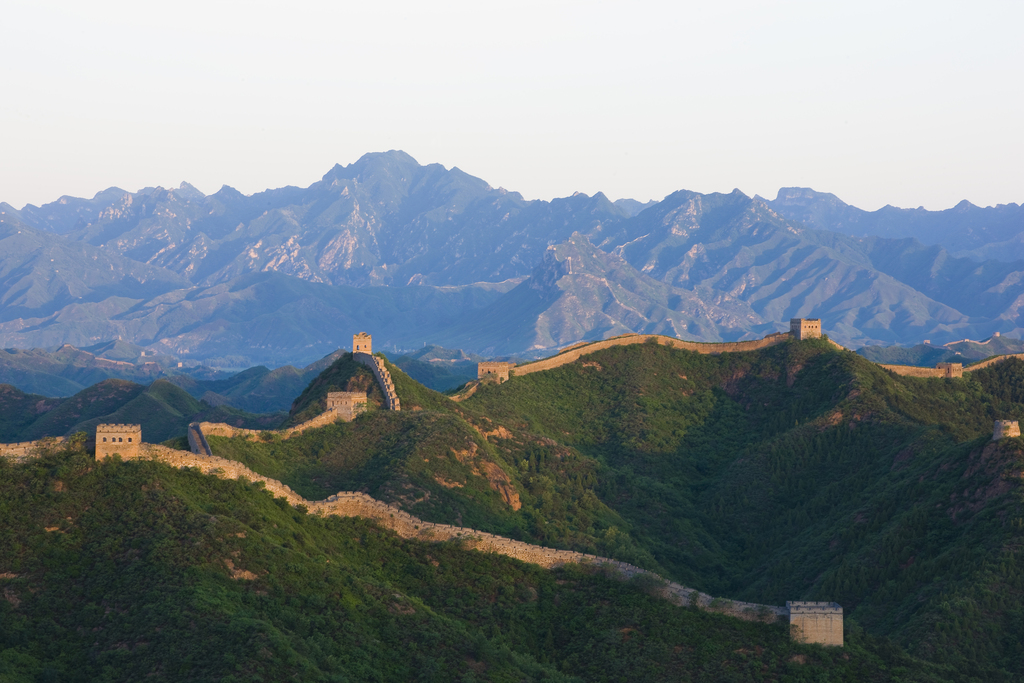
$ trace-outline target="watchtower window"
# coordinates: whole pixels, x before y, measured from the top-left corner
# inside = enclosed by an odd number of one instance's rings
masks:
[[[128,439],[129,444],[131,441],[132,443],[132,439],[130,436]]]
[[[107,438],[105,437],[103,437],[103,442],[107,442]]]
[[[117,441],[120,443],[121,442],[123,442],[123,438],[119,437],[118,437]]]

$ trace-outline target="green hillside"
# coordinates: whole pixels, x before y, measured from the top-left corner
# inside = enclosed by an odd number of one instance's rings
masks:
[[[318,498],[338,490],[360,489],[429,520],[462,524],[553,546],[570,547],[630,561],[714,595],[772,604],[799,599],[835,600],[844,606],[849,622],[880,636],[889,636],[924,658],[995,677],[1022,674],[1024,564],[1018,559],[1023,519],[1019,482],[1024,446],[1018,438],[990,444],[993,419],[1024,419],[1024,363],[1013,360],[952,380],[896,377],[857,355],[818,340],[784,344],[754,353],[706,356],[652,344],[610,348],[560,368],[516,378],[502,385],[482,383],[471,397],[458,404],[412,381],[389,365],[404,408],[401,414],[383,411],[285,441],[256,442],[211,438],[214,451],[282,480],[307,497]]]
[[[573,568],[551,572],[498,556],[461,550],[457,544],[409,543],[362,520],[312,517],[255,486],[145,461],[96,463],[79,442],[71,449],[22,466],[0,462],[0,629],[0,679],[7,681],[409,681],[929,681],[968,680],[950,669],[915,660],[890,645],[851,628],[844,650],[794,644],[783,625],[766,626],[681,607],[647,596],[644,583],[624,583]]]
[[[49,436],[65,436],[80,431],[92,434],[99,423],[136,423],[141,425],[146,441],[156,443],[178,437],[184,437],[188,424],[194,421],[226,422],[238,427],[262,429],[276,428],[287,417],[284,413],[252,414],[226,406],[213,407],[194,398],[167,380],[158,380],[147,387],[123,380],[109,379],[87,388],[68,398],[50,398],[24,393],[8,385],[0,385],[0,443],[34,440]]]

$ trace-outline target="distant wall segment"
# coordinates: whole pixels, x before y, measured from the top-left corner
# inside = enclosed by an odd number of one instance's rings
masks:
[[[4,444],[0,444],[0,457],[9,459],[16,462],[31,458],[37,455],[40,449],[56,446],[67,442],[66,437],[48,437],[43,439],[32,441]]]
[[[709,355],[717,355],[723,353],[754,351],[776,345],[791,340],[792,336],[786,333],[775,333],[758,340],[735,342],[713,343],[692,342],[661,335],[651,335],[631,334],[579,346],[572,346],[555,356],[535,362],[514,367],[510,370],[513,376],[520,376],[555,368],[574,362],[582,356],[613,347],[647,343],[652,340],[659,344],[674,348],[687,350]]]

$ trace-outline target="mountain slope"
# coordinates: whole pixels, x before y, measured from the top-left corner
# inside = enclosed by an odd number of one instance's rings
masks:
[[[912,238],[928,245],[940,245],[958,256],[969,256],[977,260],[990,259],[1008,261],[1024,260],[1024,207],[1014,203],[985,208],[977,207],[964,200],[952,208],[942,211],[929,211],[922,209],[904,209],[888,206],[873,212],[865,211],[844,203],[833,194],[817,192],[808,188],[780,188],[776,199],[767,203],[779,214],[817,229],[837,232],[857,237],[874,236],[893,238]]]
[[[629,561],[712,594],[770,604],[796,599],[835,600],[844,606],[848,622],[896,640],[920,656],[990,680],[1019,678],[1024,554],[1020,553],[1024,448],[1019,438],[990,443],[993,419],[1024,419],[1024,363],[1013,359],[955,380],[893,376],[863,358],[819,340],[783,343],[757,352],[707,356],[653,344],[614,347],[586,355],[574,363],[497,384],[483,383],[459,404],[419,386],[391,366],[404,411],[382,411],[281,442],[212,437],[213,449],[314,498],[337,489],[361,489],[428,520],[466,525],[551,546],[573,548]]]
[[[643,588],[571,568],[552,572],[502,557],[462,550],[455,544],[409,543],[362,520],[308,515],[252,485],[149,462],[95,462],[90,453],[74,450],[15,467],[0,463],[0,499],[6,523],[0,529],[0,676],[9,681],[254,680],[593,681],[676,681],[731,680],[936,681],[957,680],[956,671],[910,658],[898,649],[858,633],[850,635],[842,652],[793,643],[785,627],[763,625],[676,606],[645,594]]]

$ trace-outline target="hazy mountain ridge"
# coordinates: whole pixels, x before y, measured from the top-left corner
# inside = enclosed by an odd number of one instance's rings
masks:
[[[991,259],[1009,261],[1024,260],[1024,206],[1013,203],[989,207],[978,207],[965,200],[950,209],[939,211],[899,208],[888,205],[875,211],[866,211],[847,204],[831,193],[817,192],[809,188],[780,188],[775,200],[765,201],[771,208],[787,218],[821,230],[828,230],[858,237],[875,236],[893,238],[914,238],[925,244],[942,246],[957,256],[969,256],[977,260]]]
[[[530,201],[453,168],[420,164],[403,152],[368,154],[349,166],[336,166],[308,188],[287,187],[246,196],[227,186],[208,197],[185,183],[175,191],[152,187],[134,194],[112,188],[88,200],[68,199],[18,212],[3,205],[0,246],[8,246],[0,272],[8,291],[0,315],[0,344],[25,348],[71,343],[81,347],[118,337],[178,356],[229,359],[236,366],[312,361],[337,348],[355,328],[369,330],[394,349],[418,348],[426,342],[498,356],[546,349],[627,331],[664,332],[704,341],[748,338],[783,329],[791,316],[821,317],[827,333],[848,346],[989,337],[993,332],[1022,336],[1019,311],[1024,302],[1024,262],[974,261],[910,238],[860,237],[817,229],[824,221],[858,213],[831,195],[793,191],[772,202],[741,194],[675,192],[656,204],[579,194],[550,201]],[[1017,205],[1006,205],[995,213],[1011,217],[985,234],[1006,237]],[[553,265],[584,247],[573,274]],[[962,215],[975,221],[973,209],[948,214],[946,224]]]

